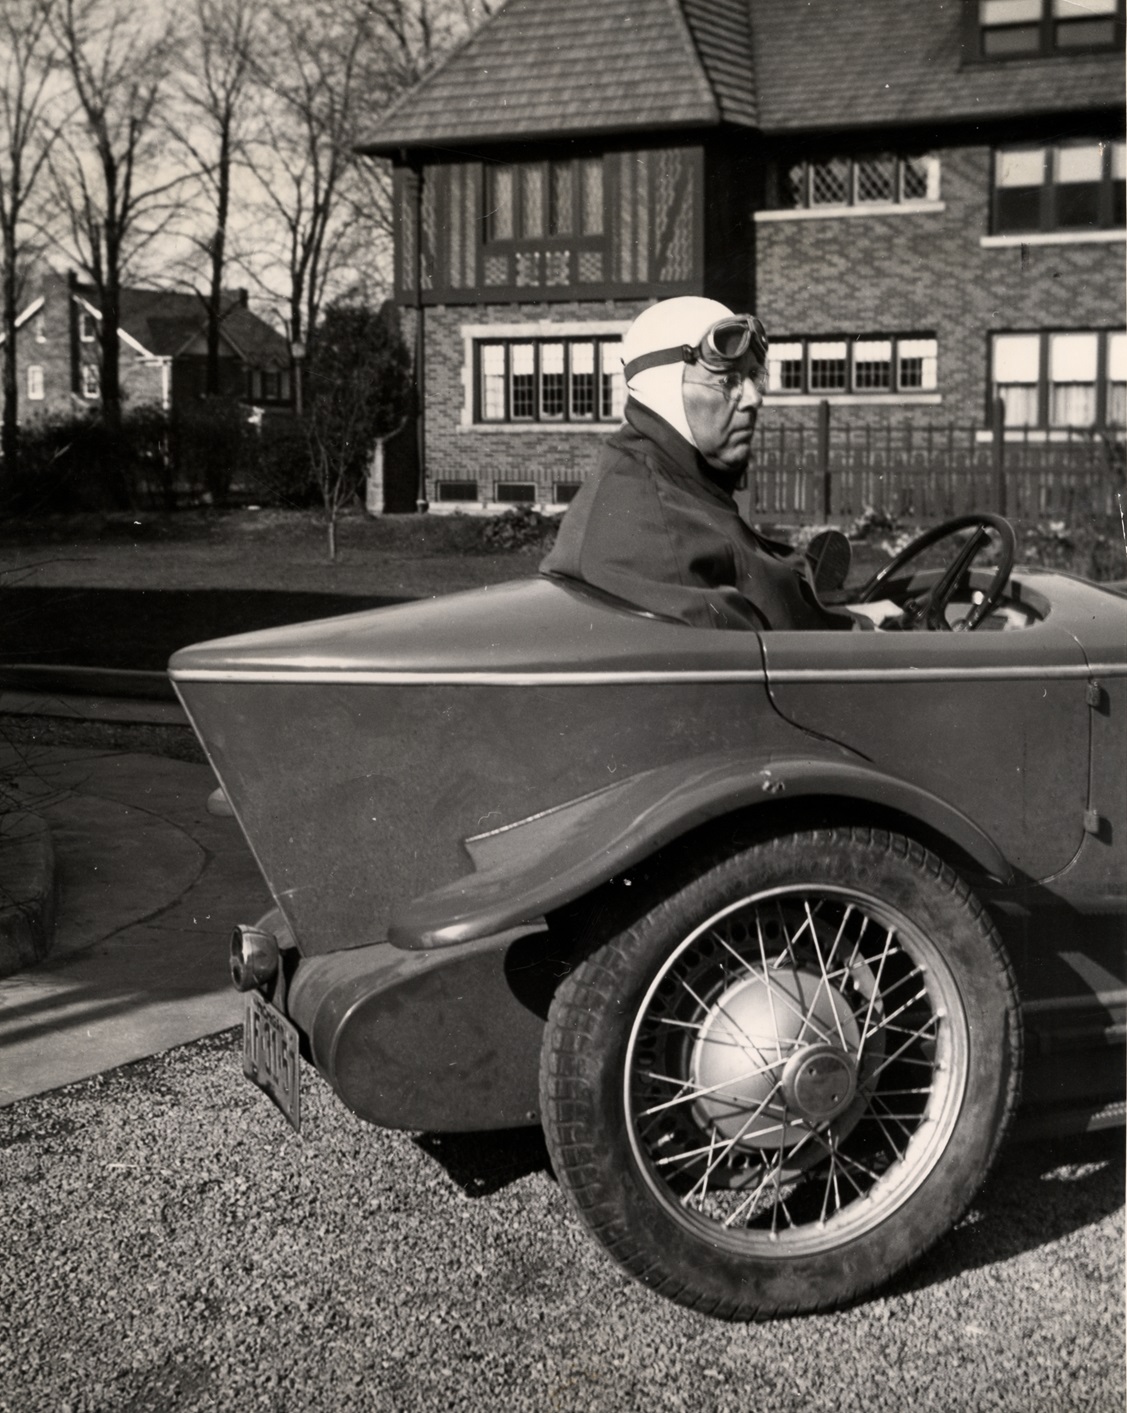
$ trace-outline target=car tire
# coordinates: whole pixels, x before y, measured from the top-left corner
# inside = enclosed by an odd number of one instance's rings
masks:
[[[772,838],[714,863],[649,906],[638,920],[584,958],[559,987],[548,1018],[541,1064],[541,1104],[548,1146],[558,1179],[583,1222],[621,1267],[665,1297],[720,1318],[751,1319],[839,1307],[876,1288],[918,1257],[959,1220],[990,1167],[1017,1102],[1021,1062],[1020,1015],[1012,971],[992,921],[960,877],[922,845],[892,832],[836,827]]]

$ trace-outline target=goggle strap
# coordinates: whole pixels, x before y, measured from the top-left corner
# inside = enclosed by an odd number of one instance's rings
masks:
[[[638,356],[624,366],[624,376],[627,383],[636,375],[651,368],[680,362],[693,363],[699,358],[698,350],[685,344],[677,347],[654,351]]]

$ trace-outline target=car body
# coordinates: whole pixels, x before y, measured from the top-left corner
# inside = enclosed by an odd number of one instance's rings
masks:
[[[691,628],[640,612],[582,585],[543,578],[196,645],[174,655],[169,673],[278,904],[275,913],[235,933],[232,968],[248,995],[247,1068],[295,1119],[299,1050],[354,1112],[377,1125],[429,1131],[485,1130],[544,1122],[556,1171],[582,1218],[625,1268],[681,1302],[736,1319],[842,1304],[887,1279],[952,1225],[986,1172],[1025,1085],[1019,1124],[1029,1135],[1122,1121],[1127,867],[1127,597],[1067,575],[1016,569],[977,632],[748,633]],[[933,570],[881,581],[880,594],[899,606],[937,582]],[[992,576],[962,565],[957,596],[981,602]]]

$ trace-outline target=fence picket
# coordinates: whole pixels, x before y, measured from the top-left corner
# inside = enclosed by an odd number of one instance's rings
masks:
[[[871,510],[897,519],[938,520],[969,511],[998,510],[1020,520],[1066,519],[1112,513],[1124,482],[1125,448],[1123,428],[1101,433],[1072,428],[1048,435],[1004,426],[1004,410],[994,408],[989,435],[979,427],[946,423],[921,426],[890,421],[834,424],[829,403],[820,403],[816,425],[771,425],[770,409],[757,428],[748,495],[751,517],[796,523],[849,522]]]

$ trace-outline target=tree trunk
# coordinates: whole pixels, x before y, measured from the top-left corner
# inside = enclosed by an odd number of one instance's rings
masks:
[[[5,230],[5,236],[2,327],[4,336],[3,367],[3,414],[0,432],[0,489],[12,486],[17,472],[18,444],[18,371],[16,342],[17,292],[14,243],[8,240],[8,234]]]
[[[219,159],[216,225],[211,245],[211,281],[209,295],[207,338],[206,393],[210,396],[218,396],[221,390],[219,353],[222,310],[222,286],[225,262],[225,243],[230,195],[230,123],[225,121],[222,128]]]
[[[329,561],[335,564],[337,555],[336,517],[334,512],[330,512],[327,523],[328,543]]]

